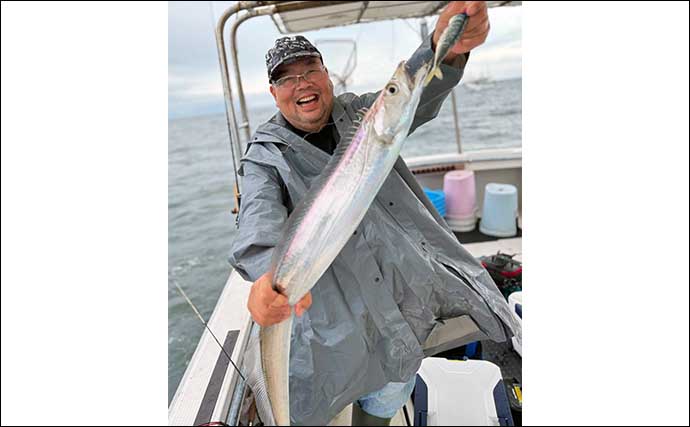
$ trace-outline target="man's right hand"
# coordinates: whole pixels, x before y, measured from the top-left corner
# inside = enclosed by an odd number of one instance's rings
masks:
[[[253,283],[250,293],[247,306],[255,322],[264,327],[279,323],[287,319],[290,315],[291,309],[288,303],[287,297],[273,290],[271,280],[270,272],[263,275]],[[311,293],[307,293],[296,305],[296,315],[301,316],[307,308],[308,309],[312,302]]]

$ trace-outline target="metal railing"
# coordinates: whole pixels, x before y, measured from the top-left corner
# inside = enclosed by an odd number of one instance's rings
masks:
[[[240,1],[227,9],[219,19],[215,31],[219,61],[221,70],[227,124],[230,140],[235,182],[235,190],[236,205],[232,212],[238,214],[241,201],[241,188],[238,176],[238,163],[245,148],[242,142],[247,142],[250,138],[250,128],[249,117],[243,87],[238,56],[237,31],[241,24],[252,18],[260,16],[272,16],[277,26],[276,15],[285,12],[312,9],[346,3],[364,3],[357,21],[361,18],[369,2],[343,1]],[[232,58],[235,81],[239,106],[239,118],[236,112],[225,46],[224,32],[227,21],[234,15],[238,16],[232,24],[230,31],[230,53]],[[457,111],[457,103],[455,91],[451,91],[451,97],[457,153],[462,153],[461,134]],[[489,1],[489,7],[496,7],[510,5],[521,5],[520,1]],[[420,33],[423,40],[428,32],[424,21]]]
[[[270,1],[240,1],[227,9],[219,19],[215,30],[217,50],[220,64],[226,113],[226,119],[230,140],[235,182],[234,188],[236,203],[233,213],[238,214],[241,201],[241,188],[238,176],[238,163],[244,149],[242,141],[248,141],[250,137],[250,124],[239,65],[237,45],[237,31],[240,25],[249,19],[259,16],[270,16],[278,13],[296,10],[303,10],[343,3],[356,3],[345,1],[308,1],[292,2]],[[225,46],[224,28],[229,18],[243,12],[232,24],[230,32],[230,51],[232,58],[240,110],[239,122],[236,114]]]

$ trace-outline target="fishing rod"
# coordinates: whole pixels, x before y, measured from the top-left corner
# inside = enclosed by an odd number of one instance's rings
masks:
[[[219,346],[230,362],[242,379],[242,380],[246,382],[246,379],[240,370],[234,362],[231,357],[220,343],[209,327],[207,323],[191,300],[177,282],[175,280],[175,285],[178,290],[189,305],[193,310],[204,325],[206,329],[211,335]]]

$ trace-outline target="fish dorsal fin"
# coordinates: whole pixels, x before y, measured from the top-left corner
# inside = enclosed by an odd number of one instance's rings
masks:
[[[363,107],[356,112],[356,120],[360,120],[360,122],[369,110],[369,108],[365,107]]]

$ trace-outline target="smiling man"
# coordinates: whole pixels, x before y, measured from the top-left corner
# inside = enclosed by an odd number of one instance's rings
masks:
[[[300,36],[277,39],[275,47],[268,52],[266,56],[269,79],[271,83],[270,90],[282,115],[285,119],[285,123],[291,130],[302,138],[310,136],[309,141],[319,148],[329,153],[333,152],[339,136],[330,119],[334,104],[333,85],[323,64],[320,52],[305,38]]]
[[[288,122],[299,129],[316,132],[324,125],[333,107],[333,86],[328,77],[328,73],[323,64],[320,52],[303,36],[279,38],[274,48],[269,51],[266,56],[271,92],[281,113],[287,118]]]
[[[353,403],[352,425],[386,425],[407,400],[415,383],[415,375],[425,355],[422,346],[439,319],[470,315],[488,337],[501,342],[509,336],[509,328],[493,313],[484,299],[465,289],[487,288],[487,293],[502,297],[482,266],[463,249],[433,207],[400,157],[359,227],[313,289],[295,307],[290,360],[290,408],[292,424],[324,425],[349,403]],[[285,320],[291,313],[286,297],[273,291],[268,271],[274,246],[278,244],[285,221],[327,163],[334,150],[353,125],[359,110],[372,104],[379,93],[356,95],[349,92],[336,97],[320,52],[303,36],[279,38],[265,56],[270,89],[279,111],[255,131],[240,165],[243,195],[237,230],[229,261],[244,278],[253,282],[247,306],[254,320],[263,327]],[[410,132],[436,116],[448,94],[459,82],[471,50],[485,41],[489,28],[486,2],[451,2],[440,16],[433,34],[418,49],[433,49],[451,17],[464,11],[470,16],[465,32],[441,65],[443,80],[435,79],[424,89]]]

